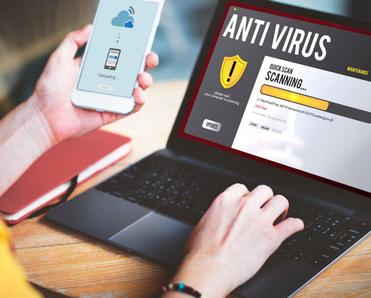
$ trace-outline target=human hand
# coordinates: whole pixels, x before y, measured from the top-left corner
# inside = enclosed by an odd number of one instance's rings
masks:
[[[77,79],[82,58],[75,58],[77,50],[86,44],[92,29],[91,25],[87,25],[83,29],[69,33],[62,43],[50,58],[44,71],[38,82],[34,93],[30,100],[43,117],[50,135],[50,143],[55,145],[67,139],[83,135],[102,126],[123,118],[123,116],[109,113],[100,113],[76,108],[71,101],[71,97],[74,86]],[[149,73],[145,72],[138,76],[139,87],[134,90],[135,107],[134,112],[138,112],[146,100],[144,90],[148,88],[153,82],[152,76]],[[146,58],[146,68],[151,69],[158,65],[158,56],[152,52]]]
[[[191,235],[186,251],[186,256],[178,272],[172,282],[183,282],[199,291],[207,297],[217,298],[226,296],[236,288],[254,276],[270,256],[282,243],[286,239],[295,233],[304,229],[304,223],[299,219],[289,218],[275,225],[276,220],[287,213],[289,202],[284,196],[274,195],[272,190],[266,186],[259,186],[250,193],[244,185],[237,184],[232,186],[218,196]],[[169,293],[167,297],[184,297],[173,293]]]

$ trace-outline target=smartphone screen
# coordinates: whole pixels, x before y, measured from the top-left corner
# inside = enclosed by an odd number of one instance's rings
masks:
[[[160,4],[153,1],[137,0],[101,0],[95,23],[94,30],[89,44],[79,80],[77,86],[77,90],[105,94],[120,97],[131,97],[135,86],[142,61],[145,54],[147,43],[151,33],[156,14]]]

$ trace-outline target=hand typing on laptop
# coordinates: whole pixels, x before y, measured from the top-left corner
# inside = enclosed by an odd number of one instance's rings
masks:
[[[182,282],[198,290],[206,297],[225,297],[236,288],[252,278],[275,250],[291,235],[304,229],[302,220],[294,218],[288,218],[279,223],[274,224],[282,215],[287,213],[289,205],[288,200],[284,197],[279,195],[275,196],[270,188],[266,186],[260,186],[250,192],[244,185],[235,184],[219,195],[193,232],[189,241],[186,251],[186,256],[174,279],[174,283]],[[168,293],[164,298],[183,297],[182,294]]]

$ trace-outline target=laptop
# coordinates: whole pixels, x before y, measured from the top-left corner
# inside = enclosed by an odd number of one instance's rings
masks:
[[[47,218],[56,223],[175,269],[183,256],[183,249],[191,230],[201,218],[217,195],[234,183],[244,183],[250,190],[261,184],[270,185],[276,193],[285,195],[290,202],[289,216],[302,218],[306,225],[305,230],[289,238],[266,263],[256,276],[235,291],[242,297],[272,297],[272,288],[276,297],[285,297],[293,295],[320,273],[369,235],[371,220],[371,25],[336,16],[260,0],[233,1],[221,0],[218,4],[208,33],[166,148],[154,153],[91,190],[49,212]]]

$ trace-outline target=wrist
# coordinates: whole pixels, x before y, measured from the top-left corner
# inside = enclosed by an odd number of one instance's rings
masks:
[[[23,136],[24,142],[27,142],[29,152],[36,156],[40,156],[55,145],[54,139],[48,124],[40,108],[34,99],[33,95],[16,110],[16,119],[13,119],[15,125],[17,125],[17,134],[21,134]]]
[[[40,104],[40,102],[38,99],[36,94],[33,94],[27,102],[25,103],[32,112],[34,116],[33,123],[34,126],[38,126],[40,130],[40,136],[43,139],[39,141],[42,142],[42,146],[47,147],[47,149],[51,148],[59,143],[54,135],[53,131],[43,108]]]
[[[16,108],[0,122],[0,129],[2,133],[0,135],[0,160],[2,164],[7,170],[7,174],[0,180],[0,196],[19,178],[30,165],[46,151],[51,148],[53,144],[50,137],[50,133],[44,119],[35,105],[29,100]]]
[[[172,280],[173,283],[178,283],[182,282],[198,291],[203,295],[209,298],[224,298],[234,290],[233,282],[229,274],[224,270],[225,266],[214,257],[206,256],[200,256],[188,255],[184,260],[178,271]]]

